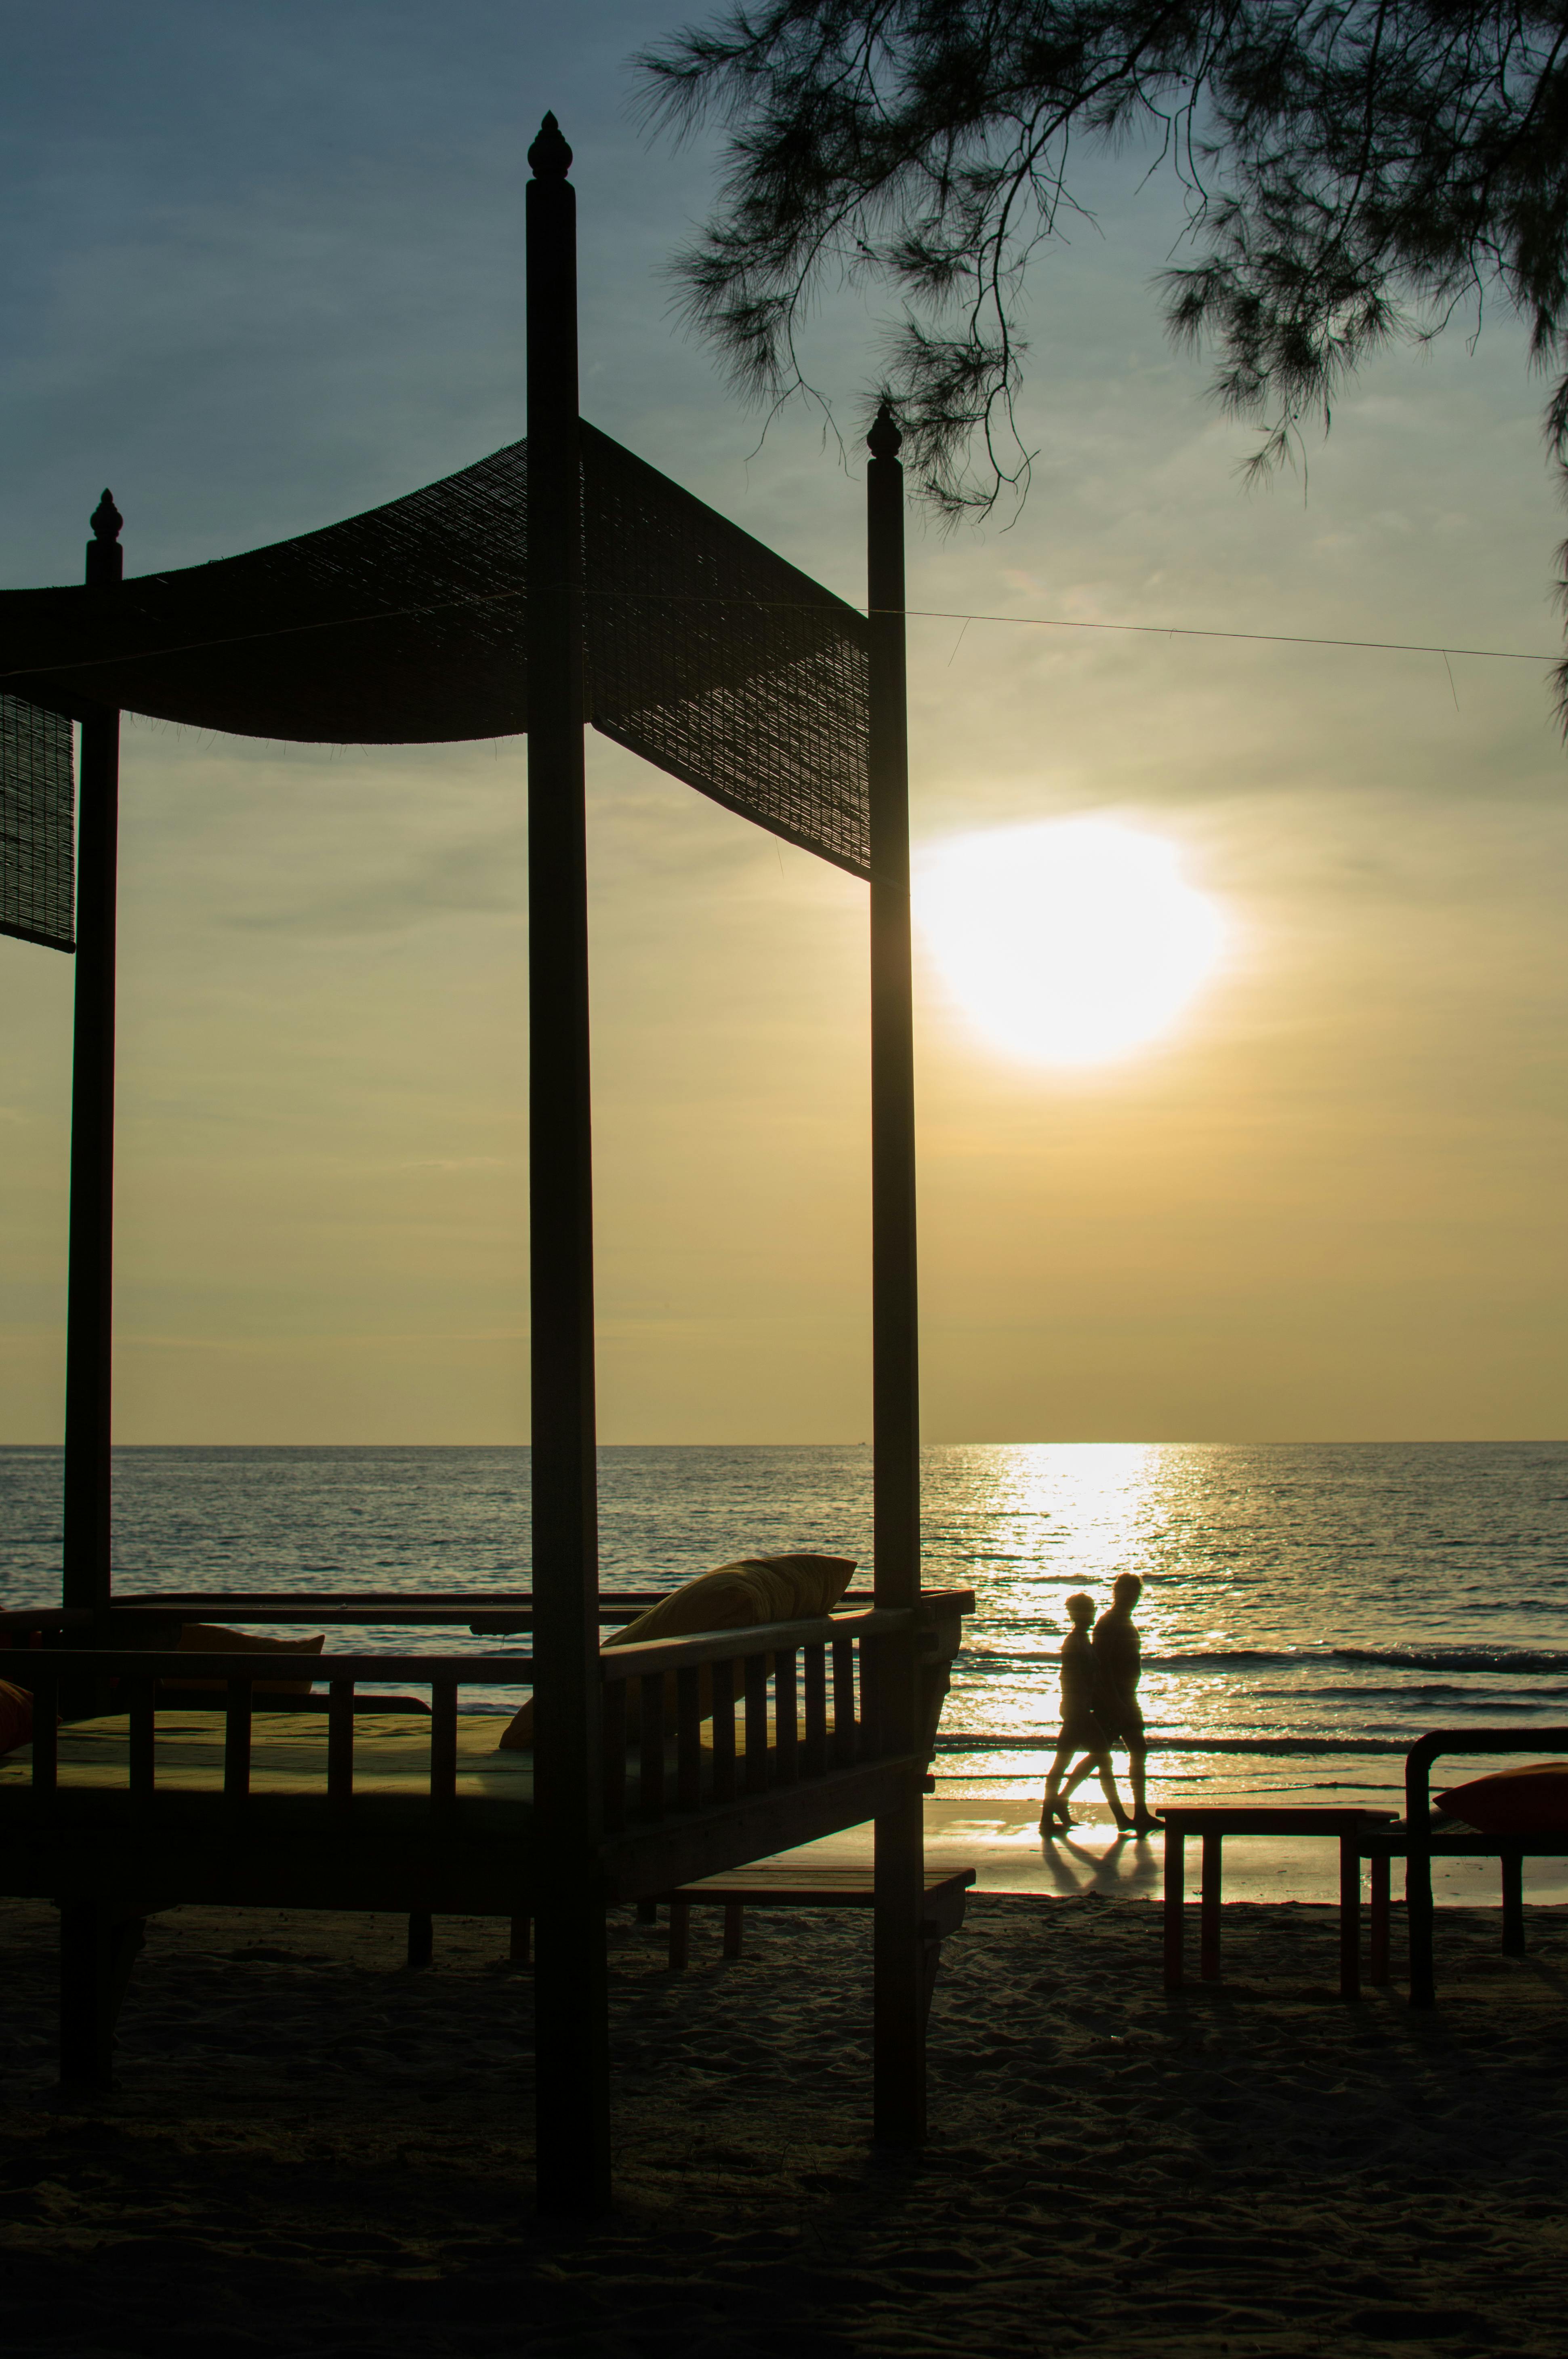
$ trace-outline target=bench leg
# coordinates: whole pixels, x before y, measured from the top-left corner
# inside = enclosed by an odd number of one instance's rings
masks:
[[[1168,1992],[1182,1988],[1184,1981],[1184,1835],[1168,1829],[1164,1836],[1163,1910],[1164,1983]]]
[[[744,1909],[741,1903],[727,1903],[724,1908],[723,1954],[726,1958],[740,1958],[742,1953]]]
[[[1504,1852],[1500,1857],[1503,1919],[1502,1946],[1505,1954],[1523,1957],[1526,1950],[1522,1887],[1522,1854]]]
[[[1200,1973],[1204,1980],[1220,1979],[1220,1946],[1223,1859],[1223,1837],[1218,1832],[1205,1832],[1202,1838]]]
[[[669,1906],[668,1965],[671,1971],[686,1969],[688,1962],[689,1943],[689,1904],[681,1899],[672,1899]]]
[[[1342,1997],[1352,2001],[1360,1997],[1360,1856],[1355,1839],[1342,1834],[1340,1841],[1339,1885],[1340,1890],[1340,1985]]]
[[[429,1968],[433,1959],[433,1919],[429,1912],[414,1912],[407,1919],[406,1963],[410,1971]]]
[[[1434,1918],[1430,1853],[1412,1844],[1407,1854],[1407,1933],[1410,1961],[1409,2004],[1412,2008],[1426,2009],[1436,2005],[1433,1951]]]
[[[113,2086],[112,2066],[114,2027],[135,1961],[145,1943],[145,1920],[140,1915],[115,1919],[98,1902],[67,1904],[60,1908],[59,2070],[62,2087],[107,2090]]]
[[[1385,1854],[1370,1858],[1370,1980],[1374,1986],[1385,1986],[1390,1979],[1390,1858]]]
[[[524,1966],[530,1962],[532,1938],[532,1919],[529,1914],[513,1915],[510,1921],[509,1963]]]
[[[647,1925],[657,1924],[658,1905],[656,1900],[649,1899],[641,1899],[636,1904],[636,1923]]]

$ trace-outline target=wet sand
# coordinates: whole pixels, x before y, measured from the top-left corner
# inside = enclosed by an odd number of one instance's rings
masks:
[[[1496,1910],[1443,1912],[1438,2012],[1412,2017],[1397,1986],[1348,2006],[1336,1996],[1336,1912],[1305,1905],[1227,1908],[1225,1984],[1166,1998],[1159,1984],[1159,1912],[1136,1899],[981,1897],[947,1950],[932,2024],[933,2140],[918,2160],[878,2159],[869,2152],[869,1925],[863,1918],[750,1913],[746,1957],[721,1961],[717,1915],[694,1917],[691,1969],[666,1973],[663,1930],[612,1920],[613,2030],[620,2159],[616,2211],[588,2227],[541,2226],[531,2214],[531,1977],[502,1964],[502,1926],[439,1919],[434,1970],[405,1970],[401,1919],[189,1909],[156,1919],[122,2019],[118,2093],[85,2109],[51,2096],[55,1920],[46,1907],[1,1902],[6,2101],[0,2159],[0,2269],[7,2352],[260,2359],[262,2354],[602,2354],[602,2359],[1098,2352],[1173,2355],[1558,2353],[1568,2267],[1568,1917],[1531,1911],[1529,1958],[1503,1959]]]

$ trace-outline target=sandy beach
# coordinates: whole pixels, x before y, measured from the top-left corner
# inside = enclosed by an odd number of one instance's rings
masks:
[[[503,1965],[499,1924],[440,1919],[433,1970],[406,1970],[401,1919],[189,1908],[156,1919],[122,2019],[117,2093],[85,2109],[51,2092],[55,1930],[47,1906],[3,1905],[7,2048],[3,2218],[7,2349],[16,2354],[1009,2354],[1077,2350],[1175,2354],[1558,2352],[1568,2237],[1561,2195],[1568,2153],[1568,1918],[1532,1910],[1527,1960],[1502,1958],[1496,1911],[1444,1910],[1439,2011],[1412,2017],[1396,1986],[1347,2007],[1336,1995],[1334,1912],[1303,1904],[1227,1909],[1227,1983],[1167,1998],[1159,1985],[1157,1912],[1141,1901],[1093,1895],[1074,1900],[982,1896],[947,1951],[932,2024],[932,2142],[917,2161],[869,2152],[869,1925],[862,1918],[751,1914],[744,1958],[720,1959],[717,1917],[696,1918],[690,1970],[666,1972],[663,1930],[612,1919],[613,2029],[620,2153],[617,2209],[591,2226],[540,2225],[530,2212],[531,1976]]]

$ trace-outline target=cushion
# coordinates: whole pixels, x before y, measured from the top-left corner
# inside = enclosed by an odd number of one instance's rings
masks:
[[[291,1640],[198,1623],[181,1625],[176,1651],[219,1654],[265,1652],[319,1656],[324,1646],[324,1634]],[[308,1694],[312,1682],[308,1678],[299,1680],[256,1680],[255,1693]],[[211,1684],[209,1680],[164,1677],[159,1681],[161,1690],[208,1690]]]
[[[0,1755],[30,1742],[33,1725],[33,1698],[29,1691],[5,1680],[0,1680]]]
[[[1439,1808],[1485,1833],[1507,1836],[1568,1835],[1568,1761],[1549,1761],[1483,1776],[1434,1798]]]
[[[822,1555],[802,1554],[737,1561],[689,1580],[602,1642],[601,1650],[719,1630],[749,1628],[771,1622],[811,1618],[828,1614],[845,1593],[857,1560]],[[502,1749],[528,1749],[534,1745],[532,1700],[523,1705],[499,1740]],[[703,1717],[711,1713],[710,1671],[703,1666],[699,1690]],[[636,1734],[639,1695],[628,1694],[628,1734]],[[674,1717],[674,1675],[666,1682],[666,1712]]]

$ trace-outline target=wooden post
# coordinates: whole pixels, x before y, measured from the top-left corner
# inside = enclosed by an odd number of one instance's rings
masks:
[[[1359,1999],[1361,1987],[1360,1951],[1361,1857],[1357,1834],[1348,1829],[1341,1831],[1339,1870],[1340,1906],[1341,1995],[1348,1999]]]
[[[1223,1862],[1223,1835],[1219,1831],[1206,1829],[1202,1835],[1202,1863],[1200,1912],[1200,1979],[1216,1980],[1220,1979],[1220,1953]]]
[[[111,1356],[112,1353],[117,858],[120,714],[107,707],[81,723],[77,834],[78,860],[69,1239],[62,1605],[92,1611],[97,1619],[92,1643],[104,1645],[111,1589]],[[114,597],[123,575],[122,517],[106,489],[91,520],[94,538],[87,546],[85,580],[94,596]]]
[[[868,605],[870,613],[870,779],[873,1364],[873,1506],[874,1597],[878,1607],[914,1607],[920,1593],[919,1444],[914,1080],[904,603],[903,493],[900,432],[885,402],[868,439]],[[874,2136],[880,2145],[908,2148],[922,2144],[925,2132],[923,1780],[913,1771],[896,1800],[876,1814],[874,1860]],[[874,1668],[881,1750],[911,1752],[918,1730],[916,1645],[912,1636],[878,1645]]]
[[[1173,1826],[1167,1821],[1164,1837],[1163,1875],[1163,1942],[1164,1986],[1168,1992],[1183,1988],[1184,1977],[1184,1832],[1179,1824]]]
[[[526,282],[528,484],[527,607],[532,1492],[535,1745],[539,1886],[535,1944],[537,2187],[541,2208],[579,2212],[602,2208],[610,2195],[608,1997],[604,1905],[598,1862],[602,1820],[598,1603],[590,1112],[575,197],[568,178],[572,153],[550,113],[529,151]]]

